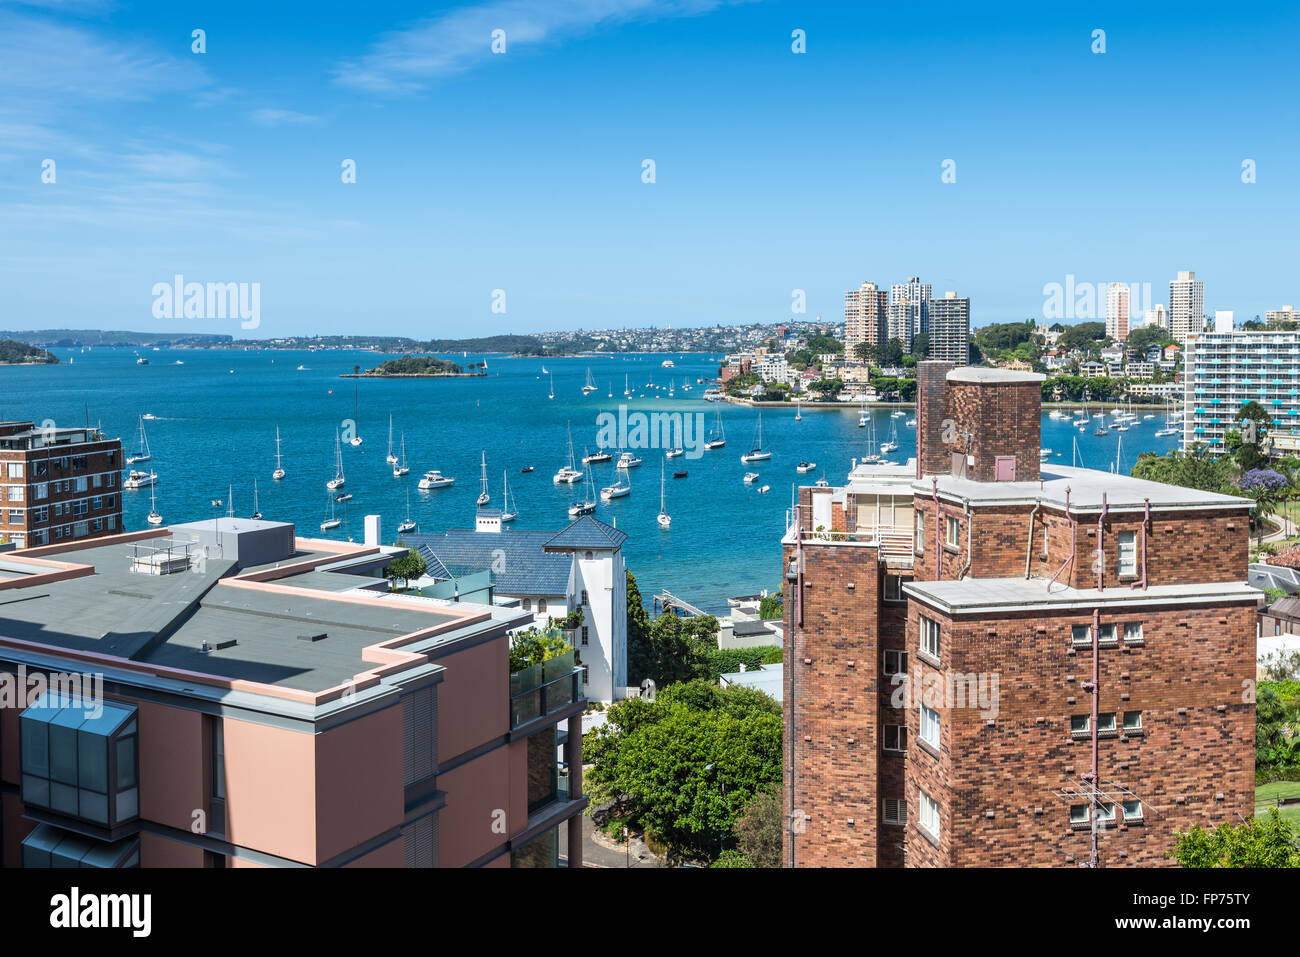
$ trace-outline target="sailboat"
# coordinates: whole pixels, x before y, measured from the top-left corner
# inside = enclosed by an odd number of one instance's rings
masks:
[[[660,527],[665,528],[669,528],[672,520],[666,511],[665,502],[665,494],[664,467],[661,461],[661,505],[657,520]]]
[[[554,399],[554,395],[553,374],[550,377],[550,390],[548,395],[548,399]]]
[[[486,454],[483,450],[482,455],[481,478],[481,492],[477,499],[476,504],[481,507],[489,503],[490,499],[486,467]]]
[[[598,388],[595,383],[589,366],[586,371],[586,381],[581,390],[585,395],[597,391]]]
[[[583,473],[577,471],[575,465],[572,439],[570,427],[568,441],[568,464],[561,467],[555,474],[552,481],[556,484],[573,484],[583,480]]]
[[[608,397],[612,398],[613,395],[612,390],[612,380],[611,378],[609,385]]]
[[[147,517],[147,522],[152,525],[161,525],[163,520],[156,508],[155,499],[155,487],[151,485],[151,507]]]
[[[257,481],[255,477],[254,484],[254,509],[251,518],[254,520],[259,520],[263,517],[260,511],[258,500],[258,492]]]
[[[287,473],[282,466],[281,443],[279,430],[277,425],[276,432],[276,467],[273,473],[273,479],[277,481],[283,479]]]
[[[139,439],[137,449],[126,456],[126,464],[130,465],[139,462],[145,462],[151,460],[151,452],[149,448],[145,431],[143,415],[139,420],[139,424],[138,435]]]
[[[741,458],[742,463],[747,463],[770,459],[772,454],[770,450],[764,450],[762,439],[761,416],[761,409],[757,417],[756,435],[754,445],[749,452],[742,455]]]
[[[574,503],[568,508],[568,513],[572,518],[593,513],[596,508],[596,503],[590,496],[590,489],[593,484],[590,480],[590,465],[583,470],[587,473],[583,476],[585,492],[583,501]]]
[[[801,409],[801,405],[797,400],[796,407],[796,412],[795,421],[802,421]]]
[[[596,453],[590,453],[588,448],[584,447],[584,455],[581,460],[583,464],[592,464],[610,461],[612,456],[609,452],[599,448]]]
[[[502,523],[513,521],[518,516],[518,508],[509,492],[505,469],[503,471],[503,487],[502,510],[500,519]]]
[[[889,453],[897,450],[899,447],[896,422],[891,419],[891,433],[888,441],[881,444],[880,449],[881,453]]]
[[[874,420],[868,417],[867,422],[868,433],[867,442],[867,452],[862,457],[862,461],[870,463],[878,462],[881,458],[876,446]]]
[[[388,438],[388,443],[386,459],[387,463],[391,465],[396,465],[398,461],[397,457],[394,453],[392,443],[392,417],[390,413],[390,418]]]
[[[393,477],[401,477],[409,473],[404,444],[404,433],[402,433],[400,444],[400,456],[393,468]]]
[[[359,418],[359,380],[354,381],[354,428],[356,428],[356,423]],[[357,432],[350,440],[350,445],[357,447],[362,445],[362,439]]]
[[[336,517],[335,510],[335,505],[333,497],[327,494],[327,516],[320,524],[320,530],[325,531],[338,527],[342,521]]]
[[[675,378],[670,378],[670,384],[668,392],[669,397],[673,397],[675,389]]]
[[[625,372],[625,388],[624,393],[625,397],[630,397],[632,394],[628,382],[628,376]]]
[[[616,483],[601,489],[600,498],[604,501],[609,501],[616,498],[624,497],[630,494],[630,474],[621,464],[616,473]]]
[[[336,428],[336,472],[335,477],[326,483],[326,488],[331,491],[340,488],[345,485],[345,480],[342,461],[339,431]]]
[[[725,435],[721,418],[720,409],[715,410],[715,428],[710,430],[709,437],[704,446],[706,450],[725,447]]]
[[[406,517],[404,521],[400,522],[397,527],[397,532],[399,535],[409,531],[413,531],[416,527],[416,523],[411,519],[409,509],[409,486],[406,496]]]

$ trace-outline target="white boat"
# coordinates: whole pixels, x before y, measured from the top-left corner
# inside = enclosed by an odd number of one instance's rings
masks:
[[[620,469],[626,470],[631,468],[638,467],[642,464],[642,459],[634,456],[632,452],[628,451],[623,451],[620,456],[616,467]]]
[[[386,460],[389,465],[396,465],[398,461],[398,457],[394,453],[392,441],[392,417],[390,413],[390,418],[388,438],[388,442]]]
[[[580,475],[580,479],[584,481],[584,501],[576,502],[569,506],[568,513],[572,518],[593,513],[596,509],[596,501],[590,497],[590,489],[593,484],[590,480],[590,466],[584,468],[585,475]]]
[[[553,374],[550,377],[550,390],[548,395],[548,399],[554,399],[554,395]]]
[[[896,423],[891,421],[891,431],[889,440],[881,444],[880,449],[881,453],[887,453],[895,451],[899,448],[899,444]],[[896,413],[896,416],[902,413]]]
[[[721,417],[720,409],[715,411],[715,427],[710,430],[708,441],[705,442],[704,447],[707,450],[721,448],[725,446],[725,433]]]
[[[455,481],[454,477],[445,476],[437,469],[426,471],[418,482],[418,488],[422,490],[427,490],[445,487],[452,485]]]
[[[816,487],[829,487],[829,481],[825,478],[824,474],[814,483]]]
[[[595,383],[589,366],[586,371],[586,381],[581,390],[585,395],[597,391],[598,388]]]
[[[612,389],[612,380],[611,378],[609,386],[608,397],[612,398],[613,394]]]
[[[336,517],[335,508],[335,503],[333,497],[327,494],[327,517],[321,522],[319,527],[323,532],[337,527],[341,524],[341,520]]]
[[[393,468],[392,473],[395,478],[401,477],[406,475],[410,472],[406,457],[404,443],[404,434],[402,432],[400,442],[400,456]]]
[[[156,508],[155,495],[155,488],[151,486],[151,507],[146,519],[149,524],[154,525],[161,525],[163,521],[162,517]]]
[[[796,471],[801,474],[805,474],[815,469],[817,464],[814,462],[805,461],[799,463],[796,467]]]
[[[661,368],[674,368],[674,362],[669,359],[665,359],[661,364]]]
[[[906,414],[901,410],[896,410],[891,413],[891,418],[897,418],[902,417]]]
[[[747,484],[753,484],[759,477],[759,473],[755,472],[748,472],[744,474],[743,481]]]
[[[625,372],[625,388],[624,393],[625,397],[631,397],[632,393],[628,384],[628,376]]]
[[[296,371],[309,371],[305,365],[300,364],[297,368],[296,366]]]
[[[136,364],[141,366],[150,364],[148,359],[144,357],[137,357]]]
[[[151,458],[151,453],[148,443],[144,425],[144,416],[141,416],[138,425],[138,438],[137,449],[128,454],[125,460],[127,465],[143,462],[148,462]]]
[[[553,483],[558,484],[574,484],[584,479],[583,473],[576,470],[571,432],[570,427],[568,438],[568,463],[557,471],[553,477]]]
[[[609,501],[616,498],[626,497],[631,492],[630,477],[624,468],[620,465],[618,471],[615,484],[602,488],[600,492],[600,498],[604,501]]]
[[[669,387],[668,392],[669,397],[673,397],[675,390],[675,377],[674,379],[670,379],[670,383]]]
[[[764,450],[762,439],[761,416],[761,409],[757,416],[756,434],[754,446],[749,452],[742,454],[741,459],[742,463],[747,463],[766,460],[770,459],[772,454],[770,450]]]
[[[157,416],[151,413],[146,413],[141,416],[141,419],[151,421],[157,419]]]
[[[865,406],[861,410],[858,422],[858,427],[861,428],[866,427],[869,423],[870,419]]]
[[[354,414],[353,425],[355,429],[359,420],[359,380],[354,380]],[[359,447],[362,443],[362,439],[358,432],[349,440],[352,447]]]
[[[668,449],[665,453],[665,457],[670,459],[684,455],[684,448],[676,448]]]
[[[509,491],[505,470],[503,470],[503,485],[502,512],[500,518],[501,522],[505,523],[513,521],[518,516],[518,509]]]
[[[276,467],[273,473],[273,479],[277,481],[281,480],[286,476],[286,470],[282,467],[281,442],[279,430],[277,425],[276,432]]]
[[[916,427],[916,418],[907,418],[905,425],[908,427]]]
[[[795,421],[801,421],[802,417],[801,412],[801,407],[799,402],[797,400],[796,407],[797,407],[796,412]]]
[[[415,530],[417,524],[411,519],[409,509],[409,487],[406,497],[406,519],[398,523],[397,530],[398,535]]]
[[[757,493],[764,494],[770,491],[770,485],[764,485],[757,489]]]
[[[326,483],[326,488],[332,491],[345,485],[345,479],[343,468],[341,452],[340,437],[338,430],[336,429],[336,475]]]
[[[263,517],[259,507],[257,481],[255,477],[254,484],[254,509],[250,517],[254,520],[259,520]]]
[[[595,453],[591,453],[584,447],[584,455],[581,460],[583,464],[593,464],[607,462],[612,459],[612,455],[604,450],[599,450]]]
[[[862,456],[861,461],[867,463],[872,463],[879,462],[882,457],[877,448],[875,435],[874,420],[869,418],[867,422],[868,433],[867,440],[867,452]]]
[[[666,510],[664,465],[661,461],[661,506],[657,518],[658,525],[663,528],[669,528],[671,524],[671,519]]]
[[[146,472],[135,470],[131,470],[128,476],[123,482],[123,489],[140,489],[155,484],[158,478],[157,473],[153,471]]]
[[[485,450],[482,453],[481,480],[481,491],[475,503],[480,507],[489,503],[490,497],[486,467],[486,455]]]

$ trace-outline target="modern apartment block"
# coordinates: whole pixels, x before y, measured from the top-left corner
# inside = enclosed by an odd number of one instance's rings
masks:
[[[1112,282],[1107,289],[1106,336],[1117,342],[1124,342],[1128,337],[1130,318],[1130,309],[1129,288],[1125,283]]]
[[[1277,328],[1284,324],[1296,324],[1300,317],[1300,313],[1295,310],[1292,305],[1287,304],[1276,310],[1268,310],[1265,314],[1265,322],[1268,329]]]
[[[888,315],[887,334],[889,339],[899,339],[905,351],[910,351],[916,335],[929,332],[930,304],[932,297],[932,288],[930,284],[921,283],[918,277],[909,277],[906,283],[893,285],[891,289]]]
[[[1230,313],[1216,315],[1216,329],[1189,338],[1184,355],[1184,418],[1182,444],[1185,451],[1198,443],[1213,451],[1224,451],[1226,431],[1241,429],[1234,415],[1247,403],[1254,400],[1268,412],[1274,422],[1268,431],[1276,443],[1285,439],[1294,447],[1293,436],[1300,436],[1300,332],[1234,330]]]
[[[961,367],[969,363],[970,315],[970,302],[968,297],[958,298],[955,292],[948,291],[943,298],[932,299],[929,303],[929,345],[928,356],[932,359],[952,362]]]
[[[1204,323],[1204,282],[1196,279],[1195,271],[1178,271],[1176,279],[1170,282],[1169,307],[1168,311],[1170,335],[1181,344],[1188,336],[1201,333]]]
[[[1155,304],[1152,308],[1145,311],[1144,316],[1144,326],[1152,328],[1169,329],[1169,319],[1166,307],[1162,304]]]
[[[120,439],[104,437],[97,429],[57,427],[52,424],[39,427],[29,422],[0,422],[0,478],[4,486],[0,509],[0,539],[21,548],[84,540],[118,533],[121,528],[121,472],[123,459]]]
[[[442,601],[391,592],[382,572],[397,550],[297,537],[290,523],[224,518],[0,554],[0,848],[5,866],[182,867],[371,867],[555,866],[566,846],[569,866],[581,866],[580,826],[569,827],[586,804],[581,783],[581,674],[570,654],[510,675],[507,633],[532,616],[488,604]]]
[[[872,282],[863,282],[859,289],[845,291],[845,358],[854,359],[856,346],[864,343],[876,346],[884,344],[888,337],[888,318],[889,296],[888,291]]]
[[[1247,585],[1249,500],[1040,461],[1041,375],[925,361],[918,365],[917,458],[906,466],[856,466],[842,487],[801,487],[783,544],[786,652],[784,658],[786,866],[1168,866],[1173,830],[1237,819],[1254,811],[1254,715],[1248,681],[1254,676],[1257,590]]]

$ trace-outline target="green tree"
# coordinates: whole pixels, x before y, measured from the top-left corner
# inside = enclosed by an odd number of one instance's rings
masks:
[[[1300,709],[1294,695],[1286,697],[1287,682],[1260,681],[1256,689],[1256,770],[1263,777],[1278,777],[1300,770],[1300,736],[1294,735],[1294,729],[1300,725]]]
[[[512,636],[509,651],[509,668],[511,674],[532,666],[562,655],[573,648],[554,625],[544,629],[530,628]]]
[[[627,640],[628,656],[628,680],[633,684],[638,685],[649,676],[651,619],[645,607],[636,579],[630,571],[626,571]]]
[[[1300,867],[1300,837],[1290,823],[1282,819],[1276,808],[1271,808],[1267,815],[1257,815],[1239,824],[1227,822],[1206,830],[1197,824],[1187,831],[1175,831],[1175,847],[1167,853],[1186,868],[1287,868]]]
[[[766,620],[782,618],[783,614],[783,592],[778,589],[771,592],[760,600],[759,609],[760,619]]]
[[[1225,456],[1214,457],[1200,445],[1185,453],[1173,450],[1164,455],[1148,452],[1141,453],[1131,471],[1131,476],[1156,482],[1207,491],[1240,494],[1233,484],[1234,470],[1232,460]]]
[[[732,827],[755,793],[781,782],[781,707],[771,697],[747,688],[720,688],[703,680],[665,687],[653,702],[641,697],[618,702],[609,709],[607,723],[584,736],[584,753],[594,764],[585,781],[594,804],[622,797],[629,820],[667,844],[671,858],[686,857],[713,859],[734,843]]]
[[[629,634],[629,680],[637,684],[649,677],[661,689],[674,682],[687,681],[710,673],[709,652],[717,650],[718,620],[712,616],[681,617],[671,613],[666,613],[651,621],[643,639],[633,645]]]
[[[782,861],[783,837],[785,832],[783,802],[777,786],[770,786],[762,789],[753,795],[737,817],[732,828],[737,851],[743,855],[749,866],[765,868],[781,867]]]
[[[400,579],[404,589],[410,580],[422,577],[426,571],[426,562],[417,551],[411,549],[391,561],[384,571],[385,575],[391,582]]]
[[[915,337],[912,346],[911,355],[917,358],[924,358],[929,355],[930,337],[928,333],[921,333]]]

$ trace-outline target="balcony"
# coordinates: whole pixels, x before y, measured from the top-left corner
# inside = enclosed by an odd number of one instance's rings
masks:
[[[510,675],[510,726],[512,730],[545,716],[559,712],[583,700],[582,669],[575,665],[574,650],[570,649],[566,653]]]

